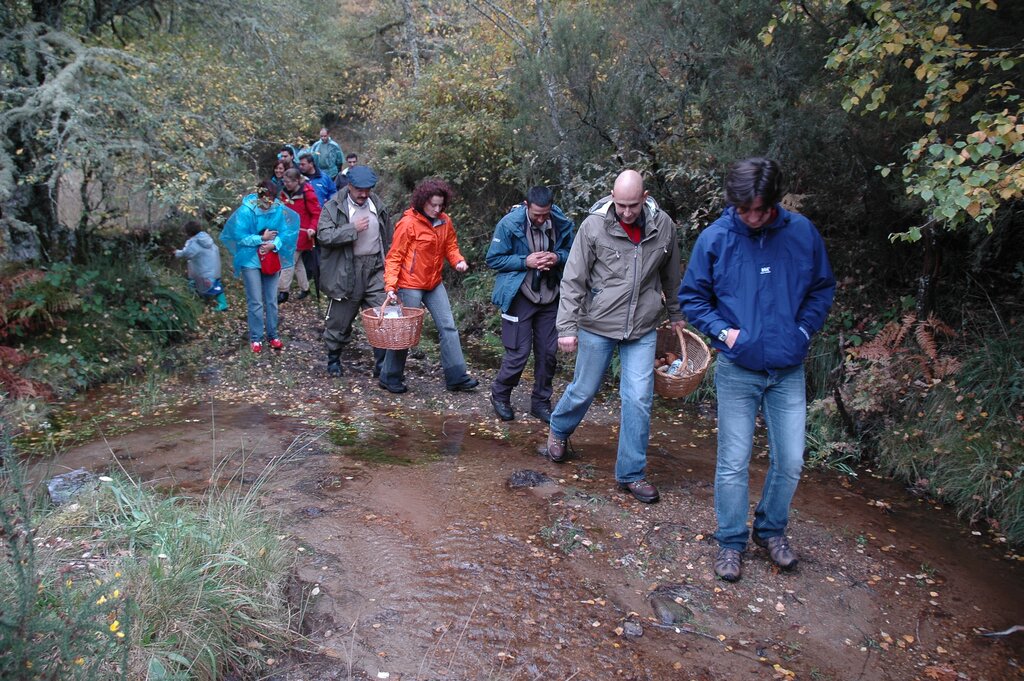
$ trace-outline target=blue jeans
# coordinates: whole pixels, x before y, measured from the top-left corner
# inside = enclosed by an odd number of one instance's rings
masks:
[[[573,433],[584,417],[600,388],[604,375],[610,364],[614,350],[618,348],[620,360],[620,428],[615,473],[616,480],[625,483],[645,478],[646,456],[649,438],[651,405],[653,397],[656,332],[652,330],[639,339],[628,341],[612,339],[580,329],[578,333],[578,345],[575,369],[572,380],[559,400],[551,416],[550,425],[553,436],[564,439]]]
[[[718,405],[718,445],[714,497],[718,528],[715,536],[721,547],[744,551],[749,537],[747,519],[749,508],[749,468],[757,412],[762,409],[768,432],[769,464],[760,500],[755,509],[753,527],[757,536],[763,538],[783,535],[787,528],[789,508],[801,475],[805,440],[806,403],[803,365],[783,370],[753,371],[740,367],[719,353],[715,376]]]
[[[469,379],[458,332],[447,293],[443,283],[431,290],[409,289],[399,289],[397,293],[404,307],[419,307],[424,304],[430,313],[438,332],[441,359],[446,385],[450,387],[460,384]],[[390,385],[398,385],[404,382],[404,372],[408,350],[387,350],[380,378],[383,383]]]
[[[241,275],[246,293],[247,305],[247,318],[250,342],[259,342],[263,340],[265,328],[266,340],[272,340],[278,338],[277,328],[278,319],[277,289],[280,272],[270,275],[265,275],[257,268],[241,268]]]

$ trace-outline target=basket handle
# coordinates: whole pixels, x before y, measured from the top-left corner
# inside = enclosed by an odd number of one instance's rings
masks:
[[[688,364],[687,351],[687,345],[686,338],[682,326],[675,326],[674,329],[680,341],[680,358],[682,361],[682,368],[685,373]]]
[[[385,308],[388,306],[388,300],[386,296],[384,301],[381,305],[379,310],[377,310],[377,314],[374,319],[375,328],[379,329],[383,325],[384,315]],[[401,306],[402,304],[396,293],[396,303]]]

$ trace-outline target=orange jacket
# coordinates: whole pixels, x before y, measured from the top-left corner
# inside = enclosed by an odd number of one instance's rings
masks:
[[[439,217],[441,224],[435,228],[426,216],[411,208],[406,210],[395,227],[392,243],[385,260],[384,282],[386,291],[394,291],[401,288],[425,290],[431,290],[441,283],[443,263],[446,258],[452,267],[465,260],[458,247],[455,231],[450,217],[443,212]]]

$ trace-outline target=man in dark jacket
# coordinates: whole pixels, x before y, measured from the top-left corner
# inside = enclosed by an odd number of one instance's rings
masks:
[[[548,187],[539,186],[529,189],[526,204],[515,207],[499,221],[486,256],[487,265],[498,272],[491,301],[500,308],[502,321],[501,339],[506,352],[492,385],[491,404],[500,420],[511,421],[515,416],[511,403],[511,392],[517,386],[532,350],[535,364],[530,414],[546,423],[550,420],[552,384],[557,364],[557,336],[555,325],[558,308],[558,292],[562,269],[568,258],[574,225],[553,202],[553,193]]]
[[[804,453],[806,405],[803,363],[813,334],[820,330],[832,304],[835,282],[821,236],[809,220],[780,206],[782,177],[777,162],[755,157],[734,164],[725,182],[726,212],[698,236],[678,297],[685,315],[695,327],[712,338],[718,353],[715,378],[718,403],[718,440],[715,484],[716,538],[720,547],[714,566],[717,576],[730,582],[741,578],[741,557],[750,535],[747,527],[749,463],[757,413],[762,409],[768,432],[770,462],[761,497],[754,514],[754,542],[768,550],[771,561],[786,570],[798,563],[785,535],[790,505],[800,477]]]
[[[326,315],[324,338],[327,350],[327,369],[330,376],[342,375],[340,359],[341,350],[351,339],[353,321],[361,308],[381,307],[385,299],[383,276],[385,255],[391,244],[393,228],[386,206],[373,190],[378,178],[368,166],[354,166],[348,173],[350,184],[338,192],[323,207],[317,230],[317,242],[321,250],[320,288],[330,299]],[[375,364],[374,375],[378,377],[386,351],[374,349]]]
[[[563,273],[556,326],[559,350],[577,353],[574,375],[551,415],[546,454],[556,464],[566,459],[568,437],[576,430],[596,395],[616,349],[620,360],[620,427],[615,473],[619,488],[646,504],[659,500],[658,489],[645,478],[653,395],[656,328],[666,312],[674,325],[686,324],[673,294],[680,280],[679,255],[675,224],[647,194],[641,174],[627,169],[616,178],[611,195],[595,204],[576,235]],[[662,302],[665,291],[669,302]]]
[[[307,152],[299,155],[299,170],[307,179],[312,186],[322,207],[336,194],[337,189],[333,180],[317,168],[313,156]]]

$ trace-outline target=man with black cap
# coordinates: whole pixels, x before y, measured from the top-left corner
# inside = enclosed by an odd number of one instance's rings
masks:
[[[334,195],[323,207],[317,230],[317,241],[321,249],[320,288],[329,298],[324,336],[327,352],[327,369],[330,376],[342,375],[340,359],[341,350],[351,339],[353,321],[360,309],[381,306],[385,299],[383,276],[385,256],[392,242],[393,228],[386,206],[373,190],[378,179],[373,170],[363,164],[348,169],[349,184]],[[378,377],[386,351],[374,349],[375,364],[374,375]]]

